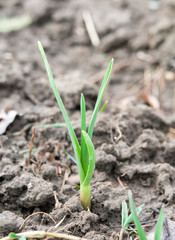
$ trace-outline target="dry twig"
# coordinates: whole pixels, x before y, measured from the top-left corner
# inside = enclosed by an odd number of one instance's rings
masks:
[[[71,172],[69,167],[65,164],[63,163],[59,163],[60,165],[66,168],[65,171],[62,184],[61,186],[60,193],[64,192],[63,191],[63,188],[65,184],[65,183],[67,180]]]
[[[75,240],[89,240],[84,238],[83,238],[70,235],[61,233],[50,232],[40,231],[33,231],[29,232],[25,232],[17,233],[17,235],[22,235],[27,238],[30,239],[30,238],[34,239],[39,238],[39,239],[47,237],[53,237],[62,239]],[[8,236],[9,237],[5,237],[0,240],[10,240],[12,239]]]
[[[57,197],[57,195],[56,191],[53,191],[54,195],[55,203],[55,207],[56,209],[60,209],[62,205],[62,203],[60,203]]]
[[[27,220],[33,216],[39,214],[44,214],[48,216],[49,216],[49,218],[53,221],[55,225],[57,224],[56,221],[52,218],[53,217],[48,214],[49,213],[42,212],[36,212],[30,215],[24,220],[19,229],[22,229],[24,226]]]
[[[29,167],[30,163],[31,154],[34,142],[35,132],[35,128],[33,128],[32,136],[30,145],[30,149],[28,158],[27,163],[27,167]]]
[[[49,229],[49,231],[50,231],[59,227],[65,219],[67,215],[67,212],[62,219],[54,226]]]
[[[100,42],[100,41],[99,37],[95,28],[95,26],[93,22],[92,17],[89,11],[83,11],[83,17],[87,31],[92,44],[92,45],[96,47],[99,46]]]
[[[123,136],[121,131],[119,127],[119,125],[118,121],[114,127],[114,124],[111,122],[110,127],[110,133],[111,141],[113,144],[114,146],[116,142],[117,143]],[[119,136],[114,136],[113,131],[112,131],[115,126],[115,129],[115,130],[118,135]],[[111,125],[113,124],[113,126]]]

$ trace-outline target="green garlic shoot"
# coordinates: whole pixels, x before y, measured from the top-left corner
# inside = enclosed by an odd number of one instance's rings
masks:
[[[92,137],[96,119],[101,103],[103,95],[107,85],[112,68],[113,64],[113,59],[111,60],[100,88],[96,103],[94,109],[89,126],[88,131],[86,125],[86,113],[85,100],[83,94],[81,94],[80,106],[81,114],[81,140],[80,145],[74,131],[63,103],[59,93],[57,90],[51,70],[48,61],[41,43],[38,41],[38,46],[45,65],[50,82],[53,91],[65,121],[70,137],[74,151],[80,179],[80,200],[82,205],[85,210],[89,210],[91,206],[91,187],[90,183],[95,167],[95,151],[94,146],[92,142]]]

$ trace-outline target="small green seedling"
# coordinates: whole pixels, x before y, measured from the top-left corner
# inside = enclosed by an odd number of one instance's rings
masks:
[[[12,239],[26,240],[26,237],[23,235],[16,235],[16,234],[12,232],[9,234],[9,238]]]
[[[137,210],[136,210],[134,201],[132,196],[132,192],[130,190],[129,192],[129,203],[131,211],[137,231],[138,234],[141,240],[147,240],[146,234],[145,233],[142,227],[139,219],[137,214]],[[155,231],[154,240],[160,240],[161,238],[163,225],[164,215],[164,206],[162,206],[158,219]]]
[[[92,139],[93,132],[96,119],[101,103],[103,95],[107,85],[108,81],[112,68],[113,62],[113,58],[109,65],[102,83],[91,119],[88,130],[88,132],[86,128],[86,113],[85,100],[83,94],[81,94],[80,106],[81,110],[81,143],[79,144],[76,136],[63,103],[58,91],[57,90],[52,73],[43,48],[41,43],[38,41],[38,46],[43,59],[52,88],[61,111],[67,126],[67,127],[73,147],[75,155],[76,163],[77,164],[80,178],[80,200],[85,210],[89,210],[91,203],[91,189],[90,182],[94,171],[95,165],[95,150],[91,139]]]
[[[134,221],[134,219],[132,213],[129,215],[128,213],[128,209],[126,201],[124,201],[126,200],[122,201],[122,215],[121,213],[122,217],[122,228],[120,232],[120,235],[119,240],[122,240],[123,238],[123,234],[125,229],[127,228],[128,224],[129,224]],[[144,204],[143,204],[137,208],[136,209],[137,217],[140,214],[144,207]]]

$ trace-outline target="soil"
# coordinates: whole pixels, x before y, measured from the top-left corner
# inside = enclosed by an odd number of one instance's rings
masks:
[[[28,13],[32,18],[32,24],[22,30],[0,34],[0,109],[14,109],[20,114],[0,138],[0,237],[6,236],[11,232],[16,232],[32,230],[46,230],[58,231],[96,240],[116,239],[121,226],[121,206],[122,200],[128,200],[128,189],[133,190],[136,206],[146,203],[140,218],[145,222],[156,219],[163,203],[165,204],[165,214],[168,219],[175,220],[175,138],[173,130],[175,126],[175,53],[174,49],[175,35],[175,4],[173,0],[161,1],[159,10],[153,11],[148,8],[149,1],[143,0],[104,0],[98,1],[62,0],[9,0],[0,2],[0,14],[7,17],[18,16]],[[104,112],[99,113],[94,132],[93,139],[96,150],[96,167],[92,181],[92,202],[91,211],[87,212],[83,210],[79,200],[79,189],[74,185],[78,183],[76,166],[70,159],[67,153],[73,155],[71,143],[66,128],[38,128],[39,125],[63,122],[63,118],[52,93],[43,62],[37,47],[38,39],[42,42],[47,54],[55,79],[58,88],[65,105],[78,138],[80,139],[80,92],[84,93],[87,106],[87,119],[90,119],[104,73],[111,58],[116,59],[110,83],[104,97],[109,102]],[[89,36],[85,27],[82,13],[85,9],[91,13],[101,44],[97,47],[92,46]],[[26,166],[30,153],[24,153],[24,149],[29,149],[34,126],[36,129],[33,148],[37,151],[31,153],[29,166]],[[55,227],[54,221],[61,224]]]

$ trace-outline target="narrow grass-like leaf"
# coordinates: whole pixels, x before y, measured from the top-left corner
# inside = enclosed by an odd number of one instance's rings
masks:
[[[122,227],[125,228],[124,225],[125,227],[125,223],[128,218],[128,209],[126,201],[124,201],[126,200],[122,201]]]
[[[108,102],[108,100],[106,100],[102,107],[101,106],[100,112],[102,112],[106,109]]]
[[[82,131],[83,137],[84,137],[88,152],[89,158],[89,162],[87,172],[84,180],[82,184],[85,186],[91,185],[90,184],[90,183],[92,176],[93,173],[95,168],[95,151],[94,146],[91,139],[88,134],[84,131]]]
[[[19,154],[23,154],[28,153],[30,152],[30,149],[25,149],[21,151],[20,150]],[[37,151],[37,148],[32,148],[31,152],[35,152]]]
[[[51,124],[42,124],[35,127],[38,128],[44,128],[48,127],[55,128],[60,128],[68,126],[65,124],[67,123],[53,123]]]
[[[109,78],[112,68],[114,60],[112,59],[110,62],[104,78],[101,86],[99,92],[97,100],[95,106],[92,116],[89,127],[88,132],[88,133],[90,137],[91,139],[92,137],[93,132],[95,124],[95,123],[97,116],[97,114],[99,110],[103,95],[107,85]]]
[[[133,221],[134,221],[134,219],[132,213],[131,213],[128,218],[124,224],[124,228],[126,228],[129,223]],[[142,205],[136,208],[137,217],[139,214],[140,214],[144,207],[144,204],[142,204]]]
[[[85,175],[86,175],[88,167],[89,160],[88,159],[88,154],[86,145],[85,140],[83,136],[82,131],[85,131],[86,133],[86,113],[85,100],[83,94],[81,94],[81,99],[80,103],[81,111],[81,162]]]
[[[77,161],[76,160],[73,156],[68,153],[66,153],[69,158],[77,165]]]
[[[162,206],[158,219],[156,227],[155,232],[154,240],[160,240],[161,238],[163,225],[164,215],[164,206]]]
[[[141,240],[147,240],[145,233],[142,227],[138,217],[137,214],[133,198],[132,197],[132,193],[133,192],[129,191],[129,201],[131,212],[134,220],[134,224],[135,223],[138,234]]]
[[[63,115],[65,121],[67,125],[68,130],[71,140],[75,154],[78,166],[80,178],[80,182],[81,184],[84,180],[85,176],[84,171],[81,164],[81,150],[76,136],[71,124],[67,113],[61,98],[57,90],[52,73],[46,56],[43,48],[41,43],[38,40],[38,46],[42,57],[45,65],[50,82],[54,93],[58,104]]]

